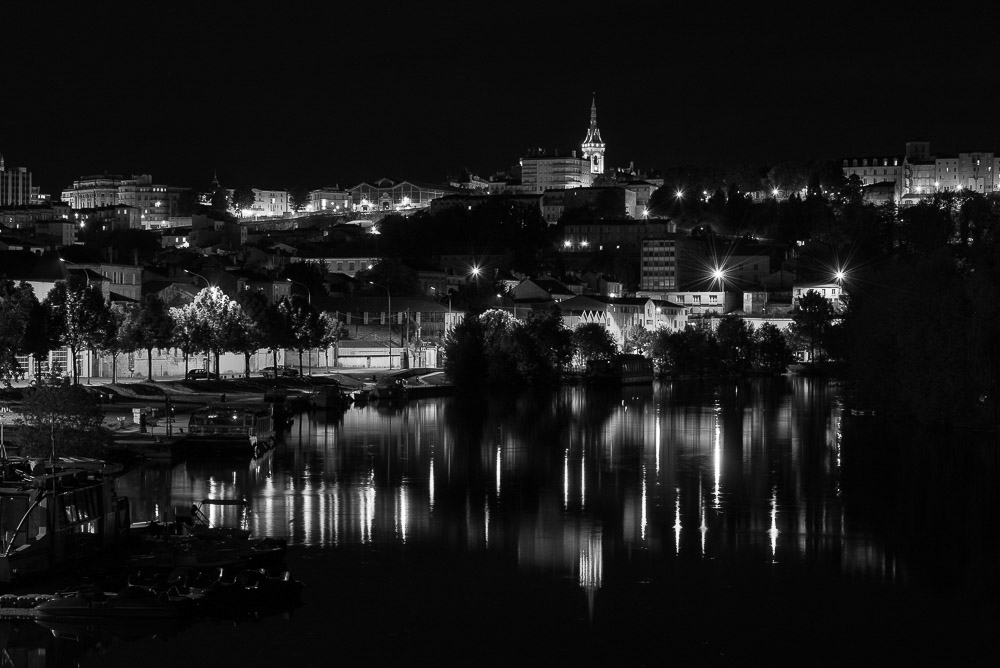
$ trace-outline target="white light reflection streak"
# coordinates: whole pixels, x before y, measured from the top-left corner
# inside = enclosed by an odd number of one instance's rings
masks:
[[[680,487],[678,486],[675,490],[675,523],[673,527],[675,532],[675,553],[679,554],[681,530],[682,526],[681,523],[680,500]]]
[[[706,519],[705,499],[702,490],[702,482],[699,476],[699,490],[698,494],[699,498],[699,507],[701,523],[699,528],[701,535],[701,553],[704,558],[706,551],[706,540],[708,529]]]
[[[499,444],[496,449],[496,487],[497,495],[500,496],[501,484],[501,449]]]
[[[716,418],[713,460],[714,458],[714,507],[717,509],[721,508],[721,467],[722,463],[721,454],[721,432],[719,424],[718,412]]]
[[[585,480],[586,472],[585,457],[585,453],[583,453],[581,459],[581,508],[585,507],[586,484]]]
[[[777,497],[776,486],[774,486],[772,491],[771,504],[771,525],[768,532],[770,537],[772,553],[772,561],[773,561],[776,553],[777,539],[779,532],[776,525],[777,511]]]
[[[408,528],[408,507],[407,492],[405,485],[400,487],[399,494],[399,530],[402,543],[406,544]]]
[[[655,424],[655,469],[658,477],[660,470],[660,460],[661,438],[661,427],[659,417],[657,417]]]
[[[564,510],[568,508],[569,484],[569,448],[566,448],[564,455]]]
[[[370,469],[368,477],[367,486],[362,488],[359,492],[361,508],[361,525],[362,543],[371,543],[373,538],[372,534],[375,511],[375,502],[374,471]]]
[[[489,539],[490,517],[489,501],[488,496],[484,501],[484,525],[485,541],[485,545],[488,550],[489,547]]]
[[[641,491],[641,509],[640,532],[641,538],[644,542],[646,539],[647,515],[647,489],[645,463],[642,466]]]
[[[433,510],[434,506],[435,488],[435,481],[434,460],[433,454],[430,461],[429,480],[429,510]]]
[[[599,530],[592,530],[586,542],[581,541],[579,557],[579,586],[590,593],[601,587],[603,576],[602,536]]]

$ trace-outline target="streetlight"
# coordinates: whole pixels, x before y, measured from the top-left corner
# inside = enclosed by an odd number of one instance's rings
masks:
[[[392,351],[391,328],[391,318],[392,314],[391,307],[391,295],[389,289],[384,285],[371,281],[368,282],[377,287],[381,287],[386,291],[388,306],[388,316],[387,320],[389,340],[389,369],[392,370]]]
[[[311,307],[311,291],[308,286],[301,282],[288,278],[285,280],[291,283],[297,284],[305,288],[307,292],[307,300],[310,307]]]
[[[77,263],[72,262],[62,258],[59,258],[60,262],[79,268],[82,271],[86,281],[86,285],[89,289],[90,285],[89,269],[84,268],[80,267]]]
[[[184,272],[202,279],[206,284],[206,286],[211,286],[211,282],[207,278],[202,275],[192,271],[185,269],[184,268]]]

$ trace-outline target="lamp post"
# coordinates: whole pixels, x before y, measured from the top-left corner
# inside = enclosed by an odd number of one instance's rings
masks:
[[[211,286],[211,282],[205,277],[195,272],[185,269],[184,272],[202,279],[206,284],[206,286]]]
[[[307,302],[311,308],[311,291],[308,286],[301,282],[289,278],[285,278],[288,282],[299,285],[305,288],[307,292]]]
[[[391,328],[391,319],[392,315],[391,306],[391,295],[389,289],[384,285],[369,280],[369,284],[382,288],[386,291],[388,307],[388,316],[387,321],[388,327],[389,349],[389,369],[392,370],[392,351]]]
[[[76,263],[67,260],[59,257],[60,262],[75,267],[79,268],[83,273],[86,283],[86,285],[89,289],[90,285],[89,271],[86,269],[81,267]]]

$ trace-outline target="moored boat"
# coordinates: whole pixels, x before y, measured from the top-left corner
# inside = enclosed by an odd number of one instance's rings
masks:
[[[192,413],[187,436],[183,443],[183,450],[187,456],[231,454],[236,456],[257,457],[274,446],[276,438],[275,431],[275,420],[271,410],[264,406],[244,406],[236,404],[220,404],[207,406]]]
[[[66,458],[50,461],[9,458],[1,461],[0,488],[0,584],[7,584],[29,576],[43,574],[63,564],[92,555],[117,542],[127,533],[130,523],[128,499],[117,495],[114,476],[122,470],[122,466],[92,459]]]

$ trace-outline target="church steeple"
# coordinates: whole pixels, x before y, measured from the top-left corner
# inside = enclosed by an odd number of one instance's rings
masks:
[[[590,125],[585,138],[581,146],[582,152],[582,156],[590,162],[592,174],[604,174],[604,160],[605,144],[602,139],[597,124],[596,95],[595,93],[592,98]]]

